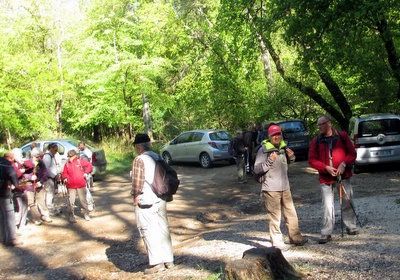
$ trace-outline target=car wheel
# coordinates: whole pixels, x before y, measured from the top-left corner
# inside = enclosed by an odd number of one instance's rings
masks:
[[[168,152],[164,152],[162,155],[162,156],[164,160],[168,165],[172,165],[173,161],[172,163],[172,158],[170,154]]]
[[[210,156],[206,153],[202,153],[200,156],[200,163],[203,168],[210,168],[212,166],[212,162]]]

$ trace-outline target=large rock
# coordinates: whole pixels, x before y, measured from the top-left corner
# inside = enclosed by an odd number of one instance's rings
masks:
[[[239,260],[235,260],[228,263],[225,268],[225,280],[262,280],[277,279],[290,280],[301,279],[301,274],[295,271],[295,270],[287,261],[282,254],[280,249],[273,247],[266,248],[253,248],[248,250],[243,253],[243,258]]]

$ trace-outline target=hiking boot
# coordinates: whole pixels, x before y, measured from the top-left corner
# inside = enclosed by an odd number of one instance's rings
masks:
[[[358,235],[359,234],[358,230],[354,229],[350,230],[351,229],[346,229],[348,235]]]
[[[46,216],[42,216],[41,218],[44,223],[52,223],[52,219],[51,218]]]
[[[299,241],[287,240],[284,241],[285,244],[292,244],[296,246],[302,246],[306,243],[308,242],[308,238],[304,237],[303,238],[303,239]]]
[[[166,269],[163,263],[157,265],[155,265],[148,268],[144,270],[144,274],[151,274],[161,272],[165,270]]]
[[[42,224],[42,221],[38,220],[35,220],[33,223],[38,226]]]
[[[72,214],[69,218],[69,222],[72,223],[76,223],[77,222],[75,216],[73,215]]]
[[[84,218],[86,221],[90,221],[91,219],[91,218],[88,213],[86,213],[84,214]]]
[[[332,240],[331,235],[321,235],[321,236],[318,242],[320,244],[324,244]]]
[[[169,269],[174,267],[175,266],[173,262],[167,262],[165,263],[164,264],[165,268]]]

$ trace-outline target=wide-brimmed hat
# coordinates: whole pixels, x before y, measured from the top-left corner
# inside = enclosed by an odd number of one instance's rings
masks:
[[[138,144],[150,142],[150,139],[148,135],[146,134],[138,133],[140,134],[136,134],[133,144]]]

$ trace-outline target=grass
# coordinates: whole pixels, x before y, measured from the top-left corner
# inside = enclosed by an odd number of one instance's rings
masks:
[[[107,165],[107,173],[113,175],[120,175],[129,173],[131,170],[132,162],[136,155],[133,144],[127,142],[122,140],[116,139],[108,139],[101,145],[105,152],[108,164]],[[152,144],[152,147],[155,152],[159,152],[162,146],[162,143],[157,142]]]

